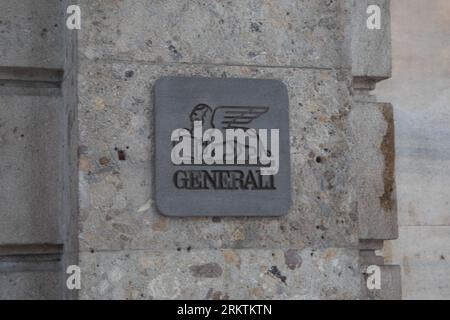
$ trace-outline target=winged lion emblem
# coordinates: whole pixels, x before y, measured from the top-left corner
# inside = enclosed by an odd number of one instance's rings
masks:
[[[205,104],[200,104],[195,106],[189,116],[193,127],[194,121],[202,121],[204,126],[209,126],[210,128],[225,129],[249,129],[249,124],[254,120],[258,118],[269,110],[269,107],[239,107],[219,106],[213,110],[211,107]]]
[[[189,116],[192,128],[188,129],[192,134],[195,121],[201,121],[203,125],[203,129],[217,129],[221,130],[232,129],[242,129],[244,130],[252,128],[249,125],[256,119],[268,112],[269,107],[224,106],[216,107],[214,110],[206,104],[198,104],[193,109]],[[225,145],[229,145],[236,149],[234,153],[235,159],[244,152],[248,158],[249,157],[258,153],[257,149],[231,141],[224,141],[224,156],[227,156],[226,150],[228,150]],[[263,149],[269,157],[272,152]],[[256,139],[259,139],[258,134]]]

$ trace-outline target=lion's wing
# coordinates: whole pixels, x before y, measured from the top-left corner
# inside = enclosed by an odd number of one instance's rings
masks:
[[[228,129],[249,129],[248,125],[254,120],[262,115],[268,111],[269,107],[234,107],[222,106],[216,108],[214,112],[212,121],[215,128]]]

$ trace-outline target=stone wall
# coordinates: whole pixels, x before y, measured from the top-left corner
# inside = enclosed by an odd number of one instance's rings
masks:
[[[383,30],[367,32],[364,18],[368,2],[351,0],[291,1],[246,0],[242,1],[97,1],[79,0],[83,21],[80,31],[60,31],[61,64],[57,67],[64,72],[57,82],[58,92],[60,145],[57,149],[60,167],[57,171],[59,191],[56,203],[48,199],[48,205],[58,203],[58,217],[51,220],[58,232],[58,238],[52,241],[62,254],[61,273],[67,265],[79,263],[82,271],[82,289],[78,292],[65,290],[57,297],[89,299],[177,299],[184,298],[207,299],[334,299],[399,298],[399,268],[384,265],[383,257],[375,255],[375,251],[383,248],[383,240],[396,238],[396,213],[392,106],[375,102],[369,92],[377,82],[390,76],[389,19],[383,19]],[[288,215],[278,218],[167,218],[157,212],[153,199],[153,165],[154,145],[152,88],[158,77],[170,75],[280,79],[287,86],[289,97],[291,166],[293,203]],[[368,264],[379,264],[382,269],[382,290],[372,293],[365,289],[364,269]],[[385,17],[389,17],[389,1],[377,0]]]
[[[352,86],[353,74],[371,84],[389,76],[389,19],[385,20],[385,29],[374,36],[385,51],[372,53],[374,47],[353,45],[357,59],[352,59],[351,37],[369,37],[352,17],[353,10],[366,12],[364,5],[340,1],[234,1],[226,2],[176,1],[154,2],[147,1],[97,2],[84,1],[82,5],[84,12],[84,24],[79,35],[80,217],[80,262],[87,284],[81,291],[81,298],[335,298],[359,298],[365,295],[361,287],[359,239],[378,240],[396,238],[394,183],[392,179],[393,146],[391,106],[354,104]],[[288,216],[280,218],[167,218],[160,215],[154,206],[152,184],[152,158],[154,133],[152,129],[152,84],[160,77],[169,75],[227,77],[273,78],[282,80],[289,89],[290,109],[293,204]],[[358,177],[365,174],[368,182],[363,194],[359,194]],[[352,154],[369,157],[358,166]],[[375,248],[365,242],[364,253],[374,253]],[[385,12],[389,12],[387,2],[380,1]],[[119,160],[118,152],[125,152],[125,160]],[[375,65],[369,61],[375,56],[380,60]],[[394,296],[399,294],[394,282]]]
[[[0,157],[0,299],[55,299],[61,297],[63,290],[63,276],[60,263],[63,248],[61,228],[62,222],[62,200],[61,183],[63,164],[61,109],[63,100],[60,87],[63,76],[63,66],[64,62],[62,33],[64,22],[59,1],[55,0],[44,1],[38,6],[31,0],[1,1],[0,6],[0,146],[2,151]]]

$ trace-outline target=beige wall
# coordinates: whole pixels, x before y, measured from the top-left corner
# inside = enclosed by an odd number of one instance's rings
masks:
[[[376,91],[378,100],[392,102],[394,106],[396,126],[397,182],[399,221],[399,239],[386,244],[385,255],[389,262],[402,265],[402,286],[404,299],[450,299],[450,57],[450,0],[391,0],[392,25],[393,71],[392,79],[380,83]]]

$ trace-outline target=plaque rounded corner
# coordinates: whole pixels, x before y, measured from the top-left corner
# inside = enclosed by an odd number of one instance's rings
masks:
[[[171,80],[172,77],[168,76],[162,76],[164,77],[160,77],[154,82],[153,86],[153,90],[156,91],[158,87],[164,86],[165,83]]]
[[[162,204],[160,200],[159,201],[157,196],[155,199],[155,208],[157,213],[163,216],[168,217],[176,217],[176,215],[172,214],[170,208],[167,208],[166,206],[167,204],[162,201]]]
[[[286,97],[288,97],[288,90],[286,84],[281,80],[275,79],[271,79],[273,80],[269,80],[274,84],[272,86],[280,92],[280,95],[282,95]]]

